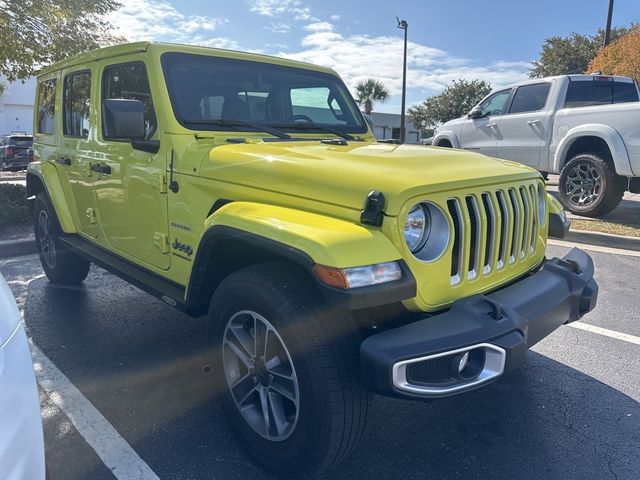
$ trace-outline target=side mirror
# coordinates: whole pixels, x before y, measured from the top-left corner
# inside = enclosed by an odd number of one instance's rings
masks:
[[[471,111],[467,114],[468,118],[473,119],[481,118],[482,117],[482,113],[480,108],[477,106],[471,109]]]
[[[144,114],[144,105],[142,101],[126,99],[105,99],[103,102],[103,132],[104,138],[127,140],[135,140],[144,139],[145,135]]]
[[[375,125],[373,118],[368,114],[364,113],[362,114],[364,117],[366,122],[373,131],[373,129]]]

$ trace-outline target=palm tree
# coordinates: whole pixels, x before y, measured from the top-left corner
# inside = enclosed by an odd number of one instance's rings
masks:
[[[371,114],[373,107],[373,102],[376,101],[384,102],[390,95],[389,91],[383,83],[374,79],[366,79],[368,80],[363,80],[357,83],[356,88],[356,92],[357,96],[356,101],[359,105],[363,105],[367,115]]]

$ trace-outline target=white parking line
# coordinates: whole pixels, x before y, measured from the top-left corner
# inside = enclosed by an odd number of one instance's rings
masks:
[[[139,456],[128,443],[94,406],[30,339],[30,345],[37,381],[49,396],[53,403],[65,413],[79,433],[93,449],[105,465],[118,480],[138,479],[143,480],[159,480],[159,478]]]
[[[569,326],[578,329],[598,334],[630,343],[640,345],[640,337],[596,326],[580,322],[574,322],[567,325]]]
[[[576,247],[580,248],[584,250],[588,250],[602,253],[606,253],[629,256],[640,257],[640,252],[636,251],[609,247],[586,244],[576,243],[565,241],[552,239],[548,239],[548,244],[551,245],[565,247]]]

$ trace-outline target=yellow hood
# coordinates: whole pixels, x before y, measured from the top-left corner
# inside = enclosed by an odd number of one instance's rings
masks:
[[[385,214],[395,216],[406,201],[416,196],[474,186],[504,183],[517,179],[535,177],[539,175],[536,171],[519,164],[464,151],[414,145],[398,145],[351,142],[347,145],[324,144],[318,141],[278,141],[254,143],[228,144],[212,148],[201,169],[200,176],[278,192],[354,209],[362,210],[367,194],[374,189],[383,192],[386,198]]]

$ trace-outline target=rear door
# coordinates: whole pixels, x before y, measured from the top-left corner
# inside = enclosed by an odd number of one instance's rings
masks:
[[[63,70],[62,107],[62,134],[58,156],[56,161],[68,183],[75,205],[79,231],[92,238],[96,238],[98,234],[96,210],[93,188],[96,175],[91,169],[95,153],[96,111],[92,101],[92,89],[95,88],[93,79],[95,67],[92,63],[72,69]]]
[[[479,106],[481,113],[479,118],[470,119],[464,120],[460,136],[462,148],[478,152],[492,157],[496,157],[496,148],[499,136],[499,127],[498,122],[504,111],[511,93],[511,89],[506,89],[497,92],[486,98]]]
[[[516,87],[513,97],[505,114],[500,118],[499,123],[500,136],[497,142],[497,157],[515,161],[536,168],[540,166],[540,153],[544,142],[545,134],[551,126],[546,106],[551,85],[549,81]]]
[[[100,63],[100,102],[109,99],[128,99],[141,101],[144,105],[145,139],[151,142],[158,142],[158,151],[151,152],[133,148],[130,139],[106,138],[101,115],[98,134],[99,150],[101,154],[99,161],[105,173],[100,174],[96,181],[95,188],[96,199],[101,226],[107,247],[127,257],[131,257],[152,267],[168,269],[170,265],[170,256],[168,234],[168,213],[166,180],[168,148],[166,142],[160,145],[160,136],[144,55],[132,55],[118,58],[117,64],[112,60]]]

